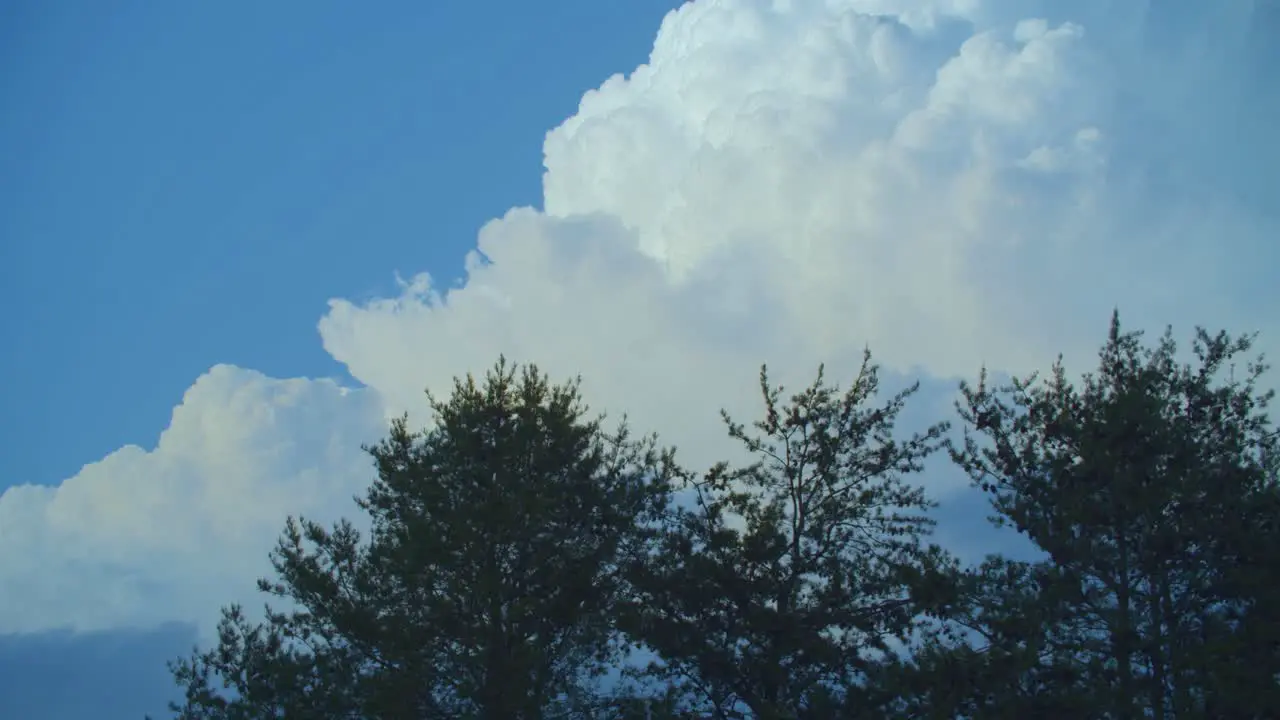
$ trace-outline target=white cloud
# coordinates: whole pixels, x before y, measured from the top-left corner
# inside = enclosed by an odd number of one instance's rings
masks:
[[[398,400],[502,352],[546,363],[558,373],[581,371],[598,398],[696,449],[713,446],[715,417],[684,409],[742,397],[757,361],[768,360],[795,375],[823,359],[849,358],[867,343],[898,370],[918,367],[936,376],[969,375],[985,362],[1016,371],[1044,366],[1059,352],[1087,364],[1115,304],[1132,326],[1237,322],[1245,329],[1262,326],[1230,270],[1258,262],[1257,255],[1222,253],[1265,235],[1260,218],[1201,188],[1160,186],[1152,165],[1171,161],[1167,145],[1144,144],[1135,118],[1179,115],[1178,98],[1151,62],[1162,48],[1149,36],[1145,55],[1128,46],[1155,18],[1130,14],[1119,27],[1020,17],[1026,3],[744,2],[690,3],[664,21],[649,63],[584,95],[578,113],[546,137],[545,213],[519,209],[482,230],[478,247],[493,264],[471,263],[468,286],[439,298],[421,276],[401,297],[360,306],[338,300],[320,326],[326,348],[361,381]],[[1216,129],[1207,117],[1186,132],[1186,142]],[[1233,68],[1224,60],[1215,73],[1198,70],[1206,87]],[[1197,201],[1168,206],[1171,191]],[[1082,7],[1085,18],[1100,19],[1095,7]],[[1204,39],[1234,43],[1229,33]]]
[[[0,515],[18,528],[0,551],[0,583],[39,580],[0,608],[0,629],[32,628],[67,622],[102,625],[201,612],[208,592],[224,602],[235,578],[247,585],[284,512],[341,506],[368,474],[355,446],[389,414],[409,410],[422,419],[424,386],[445,392],[450,376],[486,367],[500,353],[538,363],[557,376],[581,372],[595,407],[630,413],[639,429],[657,430],[697,466],[725,452],[715,408],[750,414],[755,368],[767,360],[783,378],[804,381],[823,359],[843,381],[865,343],[892,369],[940,378],[972,374],[983,362],[1012,372],[1043,366],[1062,350],[1077,369],[1089,364],[1112,306],[1119,305],[1131,326],[1206,325],[1277,332],[1257,293],[1277,259],[1270,205],[1243,189],[1271,186],[1239,145],[1266,140],[1231,123],[1263,108],[1265,84],[1246,54],[1252,17],[1238,4],[986,2],[979,0],[697,0],[665,18],[648,63],[585,94],[577,113],[547,135],[543,210],[516,209],[482,228],[464,287],[440,294],[420,275],[397,297],[360,305],[336,300],[319,325],[325,348],[373,392],[342,393],[330,383],[278,382],[221,368],[196,385],[154,454],[127,448],[54,489],[18,488],[0,497]],[[262,416],[283,387],[328,409]],[[241,502],[257,510],[242,534],[220,525],[240,519]],[[150,531],[136,516],[147,507],[170,532]],[[122,567],[156,593],[112,575]],[[933,393],[927,407],[945,407],[945,393]],[[195,562],[219,568],[207,582]]]
[[[253,599],[253,580],[270,569],[265,560],[287,512],[327,518],[353,514],[352,498],[371,479],[371,461],[359,447],[383,433],[383,414],[376,396],[366,390],[347,390],[328,380],[273,380],[255,372],[219,364],[194,382],[153,451],[129,445],[88,466],[56,488],[28,485],[8,489],[0,502],[0,633],[71,625],[84,631],[123,626],[149,626],[172,620],[211,620],[221,604],[240,598]]]

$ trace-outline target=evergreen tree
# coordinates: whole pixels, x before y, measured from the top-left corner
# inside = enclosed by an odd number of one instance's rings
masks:
[[[697,497],[692,507],[676,508],[657,550],[630,573],[637,595],[622,619],[632,638],[659,656],[646,672],[669,682],[681,697],[683,710],[714,718],[831,718],[852,706],[865,670],[910,635],[918,613],[910,591],[930,566],[946,564],[941,552],[920,542],[930,529],[925,494],[905,481],[940,444],[943,424],[904,440],[894,437],[894,422],[914,386],[875,406],[879,374],[868,353],[855,383],[844,394],[825,383],[821,369],[815,382],[784,404],[762,368],[760,380],[766,413],[752,431],[724,415],[729,435],[742,443],[756,461],[742,468],[720,463],[691,485]]]
[[[311,521],[290,519],[272,558],[276,579],[259,581],[259,589],[285,603],[282,609],[267,608],[266,622],[254,624],[235,606],[224,611],[218,646],[172,665],[186,699],[172,708],[182,719],[339,718],[471,718],[499,720],[563,717],[598,705],[593,680],[608,669],[622,648],[614,623],[623,581],[617,571],[625,558],[641,554],[653,525],[668,503],[673,461],[652,439],[631,440],[624,426],[606,434],[599,419],[587,419],[576,382],[553,386],[532,365],[519,372],[503,360],[479,384],[471,376],[456,382],[448,402],[431,399],[437,423],[427,431],[411,434],[404,419],[393,423],[389,437],[369,450],[376,464],[377,480],[358,504],[373,520],[367,540],[346,520],[329,529]]]
[[[1123,333],[1116,315],[1097,370],[1075,387],[1060,360],[1045,383],[1029,377],[1002,388],[964,386],[961,408],[967,438],[952,456],[990,496],[998,522],[1013,526],[1048,555],[1044,562],[1020,563],[994,557],[967,577],[968,612],[955,621],[981,638],[976,647],[938,641],[920,653],[900,680],[915,693],[903,693],[895,706],[904,717],[997,718],[1037,715],[1106,719],[1261,718],[1280,717],[1280,603],[1280,536],[1276,529],[1280,456],[1266,410],[1271,396],[1256,387],[1266,368],[1260,360],[1247,363],[1238,377],[1234,359],[1250,350],[1252,339],[1198,331],[1193,347],[1197,363],[1180,364],[1169,332],[1154,348],[1143,346],[1140,333]]]

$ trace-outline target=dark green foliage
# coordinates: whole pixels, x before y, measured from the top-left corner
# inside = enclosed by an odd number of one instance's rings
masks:
[[[911,633],[917,609],[910,594],[911,580],[925,576],[924,568],[945,561],[938,550],[920,544],[931,523],[922,514],[929,506],[921,490],[904,483],[903,476],[919,471],[921,461],[941,444],[942,424],[904,441],[893,438],[894,421],[914,387],[877,406],[870,404],[879,389],[877,371],[868,354],[853,386],[843,395],[823,381],[821,370],[815,383],[783,404],[761,370],[765,417],[754,424],[755,433],[724,415],[730,436],[740,441],[755,461],[744,468],[719,464],[693,485],[696,505],[676,511],[657,552],[632,570],[638,597],[622,621],[633,638],[661,656],[648,670],[682,691],[685,705],[721,718],[831,718],[855,690],[865,668]]]
[[[672,462],[651,440],[631,441],[624,428],[606,435],[598,420],[587,420],[575,384],[552,386],[531,366],[519,374],[501,361],[480,385],[470,377],[457,383],[447,404],[432,399],[438,424],[422,434],[410,434],[403,420],[394,423],[389,438],[370,450],[379,476],[359,505],[373,520],[367,541],[346,521],[329,530],[309,521],[290,520],[272,559],[278,579],[260,582],[260,589],[292,606],[284,612],[269,609],[265,625],[248,624],[236,607],[226,611],[218,647],[175,665],[175,677],[187,690],[180,718],[550,718],[577,705],[594,705],[591,680],[606,669],[619,651],[614,606],[622,587],[616,570],[621,559],[640,551],[648,528],[666,507]],[[233,696],[216,692],[214,680],[229,681]]]
[[[911,695],[898,705],[925,717],[996,718],[1052,714],[1076,718],[1259,718],[1280,716],[1276,589],[1280,567],[1276,561],[1277,447],[1265,413],[1270,394],[1257,391],[1262,362],[1248,363],[1237,378],[1231,360],[1249,350],[1250,340],[1199,332],[1194,345],[1196,365],[1180,365],[1169,333],[1153,349],[1142,346],[1139,333],[1122,333],[1115,318],[1097,370],[1074,387],[1059,361],[1046,383],[1029,378],[993,391],[984,382],[963,388],[966,440],[952,456],[990,496],[999,521],[1015,527],[1049,555],[1043,563],[1016,563],[996,558],[968,575],[969,612],[956,620],[980,636],[979,651],[941,643],[914,663],[914,682],[952,690]]]
[[[879,379],[868,353],[852,387],[842,393],[822,378],[784,402],[762,369],[763,418],[749,427],[723,418],[750,458],[745,467],[722,462],[700,477],[681,469],[652,437],[637,441],[586,418],[575,384],[552,386],[531,366],[519,374],[502,362],[482,382],[459,380],[431,430],[412,435],[401,420],[371,452],[378,478],[359,504],[372,520],[367,539],[345,521],[330,528],[291,518],[272,557],[276,578],[259,586],[283,605],[254,624],[236,606],[225,610],[217,646],[172,666],[186,699],[173,710],[187,720],[258,720],[264,718],[630,720],[750,719],[1009,720],[1052,718],[1115,720],[1261,720],[1280,717],[1280,437],[1269,424],[1261,361],[1243,362],[1252,340],[1197,332],[1192,364],[1181,364],[1169,333],[1151,348],[1114,320],[1096,372],[1073,384],[1060,360],[1044,381],[1034,376],[1001,387],[961,384],[964,443],[943,443],[944,422],[906,439],[894,436],[896,419],[915,386],[878,403]],[[965,570],[928,539],[930,501],[910,480],[927,456],[943,446],[991,501],[995,522],[1015,528],[1044,552],[1032,563],[995,556]],[[638,646],[657,658],[605,692],[598,681]],[[681,478],[694,502],[673,504],[672,483]]]

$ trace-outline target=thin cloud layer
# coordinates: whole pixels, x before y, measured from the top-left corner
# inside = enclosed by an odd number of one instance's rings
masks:
[[[423,274],[404,284],[400,296],[361,304],[336,299],[319,325],[324,347],[368,389],[347,392],[326,381],[275,380],[221,366],[195,384],[153,453],[127,447],[55,488],[15,488],[0,498],[0,581],[6,588],[0,631],[197,619],[250,583],[286,512],[341,512],[370,475],[357,445],[382,431],[386,416],[406,411],[424,421],[423,387],[446,392],[450,376],[484,369],[499,355],[537,363],[557,377],[580,373],[594,408],[629,413],[637,430],[656,430],[696,467],[728,453],[715,409],[751,416],[756,368],[767,361],[788,385],[808,381],[817,362],[828,361],[832,379],[847,381],[865,344],[896,374],[930,377],[919,420],[946,413],[955,376],[970,376],[983,364],[1015,373],[1043,366],[1063,351],[1074,369],[1087,366],[1114,305],[1134,327],[1203,324],[1277,333],[1261,293],[1277,255],[1266,168],[1242,147],[1264,145],[1263,124],[1237,122],[1276,111],[1250,43],[1277,23],[1241,3],[1062,3],[965,0],[697,0],[667,15],[646,64],[585,94],[577,113],[546,136],[543,209],[517,208],[481,229],[464,286],[444,293]],[[160,516],[162,532],[142,521]]]

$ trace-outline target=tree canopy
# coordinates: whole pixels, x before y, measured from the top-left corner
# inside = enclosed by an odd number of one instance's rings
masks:
[[[345,520],[330,527],[290,517],[258,588],[271,599],[260,619],[233,605],[224,610],[217,643],[171,665],[183,698],[171,708],[181,720],[296,718],[406,719],[699,718],[762,720],[845,718],[968,720],[1035,717],[1263,720],[1280,716],[1280,439],[1270,422],[1262,359],[1248,357],[1254,339],[1198,330],[1185,363],[1169,331],[1152,345],[1122,328],[1116,315],[1093,371],[1074,381],[1060,360],[1048,372],[994,385],[987,374],[960,386],[957,438],[945,418],[911,435],[896,425],[917,386],[886,395],[869,352],[843,391],[820,368],[813,383],[789,397],[760,369],[761,416],[747,425],[721,412],[727,432],[748,460],[689,470],[652,435],[634,438],[623,421],[610,430],[584,406],[577,381],[554,384],[535,367],[498,362],[482,379],[460,378],[447,401],[431,397],[435,423],[413,433],[402,418],[370,452],[377,478],[357,505],[368,518],[366,531]],[[1023,535],[1041,554],[1033,561],[993,555],[967,566],[932,540],[931,500],[919,480],[926,458],[943,451],[990,502],[993,521]]]
[[[265,623],[251,624],[238,606],[225,610],[217,647],[175,664],[175,676],[185,688],[185,702],[176,708],[179,718],[545,718],[589,706],[591,681],[607,670],[622,648],[612,610],[622,588],[619,569],[625,557],[642,551],[645,535],[666,507],[672,467],[670,452],[660,451],[652,438],[632,440],[625,426],[606,433],[599,418],[588,418],[576,382],[554,385],[532,365],[518,369],[501,360],[480,383],[470,376],[457,382],[447,402],[431,398],[437,421],[429,430],[412,434],[403,419],[394,422],[388,438],[369,449],[378,477],[358,505],[372,520],[367,539],[348,520],[328,529],[312,521],[290,519],[271,559],[277,578],[258,582],[261,590],[286,604],[284,610],[267,606]],[[230,693],[218,693],[213,679],[229,684]]]
[[[894,422],[915,386],[873,405],[879,387],[878,372],[868,354],[852,386],[843,393],[825,383],[821,368],[816,382],[784,403],[762,368],[760,379],[765,415],[749,428],[723,415],[729,435],[740,442],[755,461],[741,468],[719,463],[694,484],[695,507],[673,511],[661,540],[661,551],[634,569],[636,595],[624,616],[626,632],[658,655],[648,672],[678,685],[689,708],[715,717],[829,717],[856,693],[864,665],[910,637],[917,609],[912,597],[911,571],[935,560],[941,551],[921,545],[932,524],[924,513],[930,506],[922,490],[905,481],[941,443],[942,423],[903,441],[894,437]]]
[[[959,411],[966,431],[963,444],[952,448],[952,457],[989,496],[997,522],[1014,527],[1045,553],[1042,562],[1018,562],[995,556],[961,576],[966,604],[952,619],[981,638],[976,646],[935,640],[911,665],[914,692],[902,693],[894,704],[909,717],[988,718],[1058,714],[1094,718],[1266,718],[1280,713],[1280,604],[1276,603],[1280,579],[1277,438],[1266,411],[1272,393],[1258,391],[1265,364],[1240,357],[1251,349],[1252,339],[1198,331],[1193,344],[1194,363],[1180,365],[1170,332],[1153,347],[1143,346],[1140,332],[1122,332],[1117,314],[1095,371],[1073,385],[1060,361],[1043,381],[1031,376],[994,389],[984,376],[976,386],[963,385]]]

